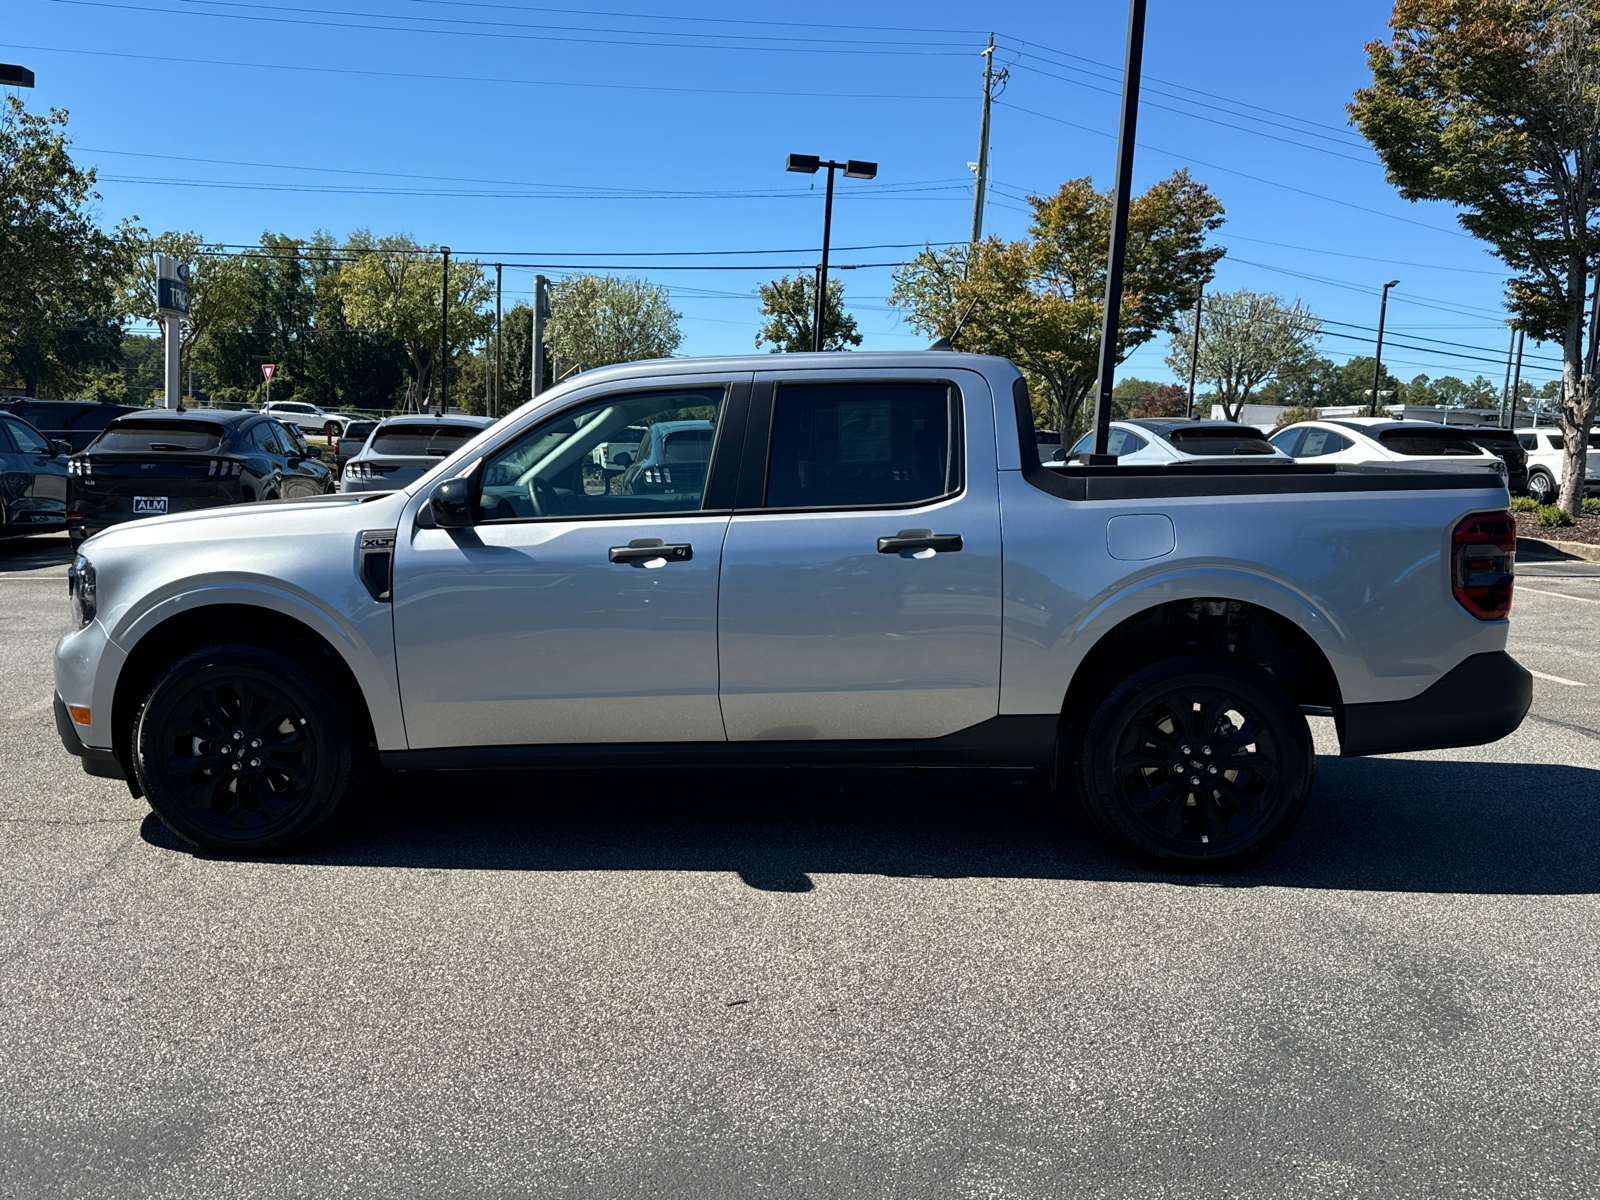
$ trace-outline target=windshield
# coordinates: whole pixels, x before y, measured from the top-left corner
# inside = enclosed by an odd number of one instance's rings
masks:
[[[712,438],[712,429],[675,430],[666,434],[662,457],[664,462],[704,463],[709,460]]]
[[[1453,456],[1476,457],[1486,453],[1467,435],[1441,427],[1431,430],[1418,430],[1398,428],[1381,431],[1378,436],[1380,442],[1389,450],[1405,456]]]
[[[340,440],[354,442],[366,440],[377,427],[376,422],[368,421],[350,422]]]
[[[447,457],[481,432],[477,426],[445,424],[427,425],[412,424],[379,427],[368,448],[371,452],[382,455],[425,457]]]
[[[1230,455],[1272,455],[1277,452],[1260,431],[1248,426],[1201,426],[1174,430],[1168,436],[1174,447],[1187,454],[1211,456]]]
[[[188,420],[135,418],[117,420],[91,443],[89,450],[114,452],[183,451],[208,451],[216,449],[222,441],[225,431],[221,425],[208,422]]]

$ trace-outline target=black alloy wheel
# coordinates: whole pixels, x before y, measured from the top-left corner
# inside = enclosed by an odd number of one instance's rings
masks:
[[[240,644],[206,648],[181,658],[152,686],[134,727],[134,767],[152,808],[175,833],[198,846],[227,853],[261,853],[280,849],[303,839],[331,817],[351,787],[355,764],[349,728],[338,702],[321,681],[296,662],[266,647]]]
[[[1297,705],[1269,675],[1252,665],[1219,655],[1192,654],[1161,660],[1134,672],[1107,692],[1094,711],[1086,731],[1080,763],[1084,802],[1097,824],[1121,846],[1141,858],[1170,869],[1211,870],[1234,868],[1263,854],[1284,837],[1299,819],[1311,791],[1314,755],[1309,728]]]
[[[1528,495],[1539,505],[1553,503],[1553,497],[1556,490],[1554,479],[1544,470],[1536,470],[1529,475],[1527,489]]]

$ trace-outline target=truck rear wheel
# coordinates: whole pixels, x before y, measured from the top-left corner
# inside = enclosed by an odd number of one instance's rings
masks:
[[[1308,724],[1296,704],[1270,676],[1253,666],[1220,655],[1192,654],[1161,660],[1133,672],[1101,696],[1086,727],[1079,762],[1083,800],[1094,821],[1125,850],[1162,868],[1181,870],[1222,870],[1241,866],[1271,849],[1292,829],[1304,810],[1312,786],[1314,753]]]
[[[322,682],[297,662],[259,645],[235,644],[205,648],[180,658],[153,685],[134,724],[133,757],[137,777],[154,811],[175,834],[196,845],[232,855],[273,852],[302,840],[328,820],[351,789],[355,760],[349,727],[334,696]]]

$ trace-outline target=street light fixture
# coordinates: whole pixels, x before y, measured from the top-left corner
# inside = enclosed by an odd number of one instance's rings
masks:
[[[35,84],[35,76],[32,70],[16,64],[0,64],[0,86],[6,87],[33,88]]]
[[[1371,402],[1368,415],[1376,418],[1382,372],[1382,353],[1387,297],[1387,292],[1401,281],[1394,280],[1383,284],[1375,357],[1375,363]]]
[[[827,167],[824,225],[820,266],[818,272],[813,318],[812,350],[820,352],[823,348],[823,326],[826,309],[827,273],[835,170],[841,170],[846,178],[874,179],[878,169],[877,163],[857,160],[848,160],[842,163],[831,160],[822,160],[819,156],[791,154],[786,158],[786,171],[813,174],[823,167]]]

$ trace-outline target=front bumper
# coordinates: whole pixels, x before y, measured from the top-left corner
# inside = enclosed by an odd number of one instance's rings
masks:
[[[128,774],[113,750],[85,746],[79,737],[66,705],[60,695],[56,693],[53,703],[53,711],[58,734],[66,751],[79,759],[84,771],[91,776],[127,780]]]
[[[1505,651],[1494,651],[1469,657],[1411,700],[1345,706],[1340,724],[1341,756],[1350,757],[1481,745],[1501,739],[1518,729],[1532,702],[1532,676]]]

